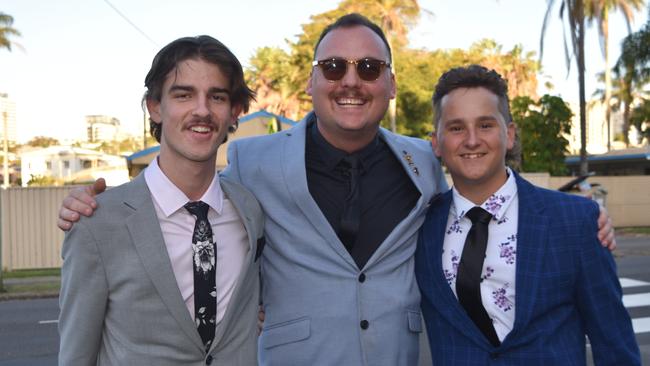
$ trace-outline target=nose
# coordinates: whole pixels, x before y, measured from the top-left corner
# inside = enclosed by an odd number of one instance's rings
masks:
[[[465,141],[465,145],[468,147],[475,147],[479,145],[480,143],[480,138],[478,134],[478,131],[474,128],[468,128],[466,137]]]
[[[205,95],[200,95],[194,100],[196,100],[195,107],[194,105],[194,110],[192,112],[193,115],[201,117],[205,117],[209,115],[210,111],[208,107],[208,97]]]
[[[348,61],[345,74],[341,80],[341,85],[344,87],[358,87],[361,81],[357,72],[355,63]]]

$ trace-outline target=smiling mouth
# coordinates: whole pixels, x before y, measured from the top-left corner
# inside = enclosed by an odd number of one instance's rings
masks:
[[[474,153],[470,154],[461,154],[461,157],[465,159],[475,159],[480,158],[486,155],[485,153]]]
[[[212,128],[207,126],[201,125],[194,125],[189,128],[192,132],[201,133],[208,133],[212,131]]]
[[[365,104],[365,99],[360,98],[344,97],[340,97],[335,100],[338,105],[345,106],[356,106]]]

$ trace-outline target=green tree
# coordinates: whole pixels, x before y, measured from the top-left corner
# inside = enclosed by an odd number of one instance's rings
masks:
[[[35,147],[40,147],[44,148],[55,145],[59,145],[60,144],[58,140],[54,138],[45,136],[35,136],[25,144],[27,145]]]
[[[299,118],[299,104],[295,97],[300,91],[298,86],[292,83],[296,70],[291,64],[291,58],[289,54],[280,48],[274,47],[263,47],[257,49],[255,53],[251,58],[249,62],[250,66],[246,71],[246,78],[248,85],[256,91],[256,104],[258,108],[294,119]]]
[[[571,61],[571,55],[575,56],[578,75],[579,93],[580,125],[580,139],[581,143],[580,154],[580,174],[588,174],[588,167],[586,145],[586,107],[585,84],[585,66],[584,45],[586,29],[585,28],[585,4],[583,0],[560,0],[559,11],[559,16],[565,26],[565,17],[568,24],[571,44],[571,52],[567,46],[566,39],[564,41],[567,70],[570,70]],[[545,31],[548,23],[549,17],[553,10],[556,0],[547,0],[548,6],[544,18],[541,32],[540,43],[540,61],[543,57],[543,50]]]
[[[609,12],[617,10],[621,11],[627,24],[628,32],[631,33],[631,28],[630,24],[634,17],[635,11],[639,11],[645,2],[642,0],[591,0],[586,2],[585,11],[588,20],[595,21],[598,25],[601,47],[605,62],[605,66],[604,79],[605,83],[604,102],[606,110],[606,114],[605,118],[607,125],[607,149],[611,150],[611,124],[610,120],[611,114],[611,104],[610,104],[612,84],[609,53]]]
[[[552,175],[563,175],[567,172],[564,160],[567,149],[569,143],[565,136],[570,133],[572,112],[565,102],[558,96],[543,95],[537,102],[528,97],[517,97],[512,100],[511,107],[513,118],[518,125],[518,129],[520,133],[522,146],[522,170],[526,172],[548,172]]]
[[[10,51],[12,50],[12,45],[15,44],[10,38],[13,36],[17,37],[21,35],[19,31],[12,26],[14,21],[13,17],[0,11],[0,48],[5,48]]]

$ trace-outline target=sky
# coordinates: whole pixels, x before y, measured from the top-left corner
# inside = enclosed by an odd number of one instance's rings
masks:
[[[143,115],[140,103],[144,90],[143,81],[154,56],[160,48],[177,38],[208,33],[226,44],[245,66],[257,48],[267,46],[286,47],[287,40],[293,40],[301,31],[301,25],[309,22],[312,15],[336,8],[339,0],[299,1],[295,0],[242,0],[234,1],[212,0],[137,0],[0,0],[0,11],[14,16],[14,25],[23,35],[12,39],[18,44],[12,51],[0,50],[0,93],[7,93],[16,104],[18,142],[25,142],[35,136],[51,136],[63,141],[82,138],[85,133],[85,115],[104,114],[119,118],[124,131],[142,137]],[[520,43],[524,50],[538,53],[541,27],[547,4],[545,0],[420,0],[420,6],[427,10],[410,34],[410,47],[430,49],[468,48],[472,43],[484,38],[494,39],[507,50]],[[573,103],[578,100],[577,75],[574,66],[567,78],[562,37],[562,26],[555,8],[547,30],[542,63],[543,73],[540,84],[550,80],[555,88],[549,92]],[[605,67],[599,44],[597,28],[594,24],[589,28],[586,42],[587,86],[588,98],[598,86],[595,75]],[[627,28],[620,12],[610,15],[610,57],[614,63],[620,52],[620,42],[627,34]],[[637,16],[631,30],[638,30],[646,21],[647,12],[644,8]],[[540,93],[548,92],[541,86]]]

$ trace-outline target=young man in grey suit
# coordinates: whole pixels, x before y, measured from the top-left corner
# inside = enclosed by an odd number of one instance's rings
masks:
[[[244,83],[241,65],[232,53],[220,42],[209,36],[180,38],[165,47],[156,55],[145,81],[146,91],[144,101],[151,117],[152,133],[161,144],[159,155],[146,170],[131,182],[108,191],[96,199],[102,208],[92,217],[82,219],[66,236],[63,246],[63,259],[59,330],[61,336],[59,365],[203,365],[212,363],[228,365],[252,365],[256,363],[257,336],[256,321],[259,287],[258,239],[262,237],[263,216],[255,198],[239,184],[216,174],[216,155],[229,130],[235,129],[239,113],[247,110],[253,93]]]
[[[359,14],[350,14],[340,18],[324,30],[315,48],[313,68],[307,87],[315,108],[294,128],[272,135],[234,141],[229,148],[229,167],[223,174],[242,183],[254,193],[267,217],[265,224],[266,246],[262,259],[263,299],[266,319],[259,341],[259,360],[261,365],[414,365],[418,363],[418,342],[423,330],[420,309],[420,296],[414,277],[413,257],[418,231],[432,195],[447,189],[440,167],[426,141],[394,134],[378,127],[396,91],[395,77],[389,68],[393,58],[386,37],[379,27]],[[87,188],[88,195],[79,189],[65,200],[60,213],[60,227],[67,230],[80,213],[92,213],[92,189]]]

